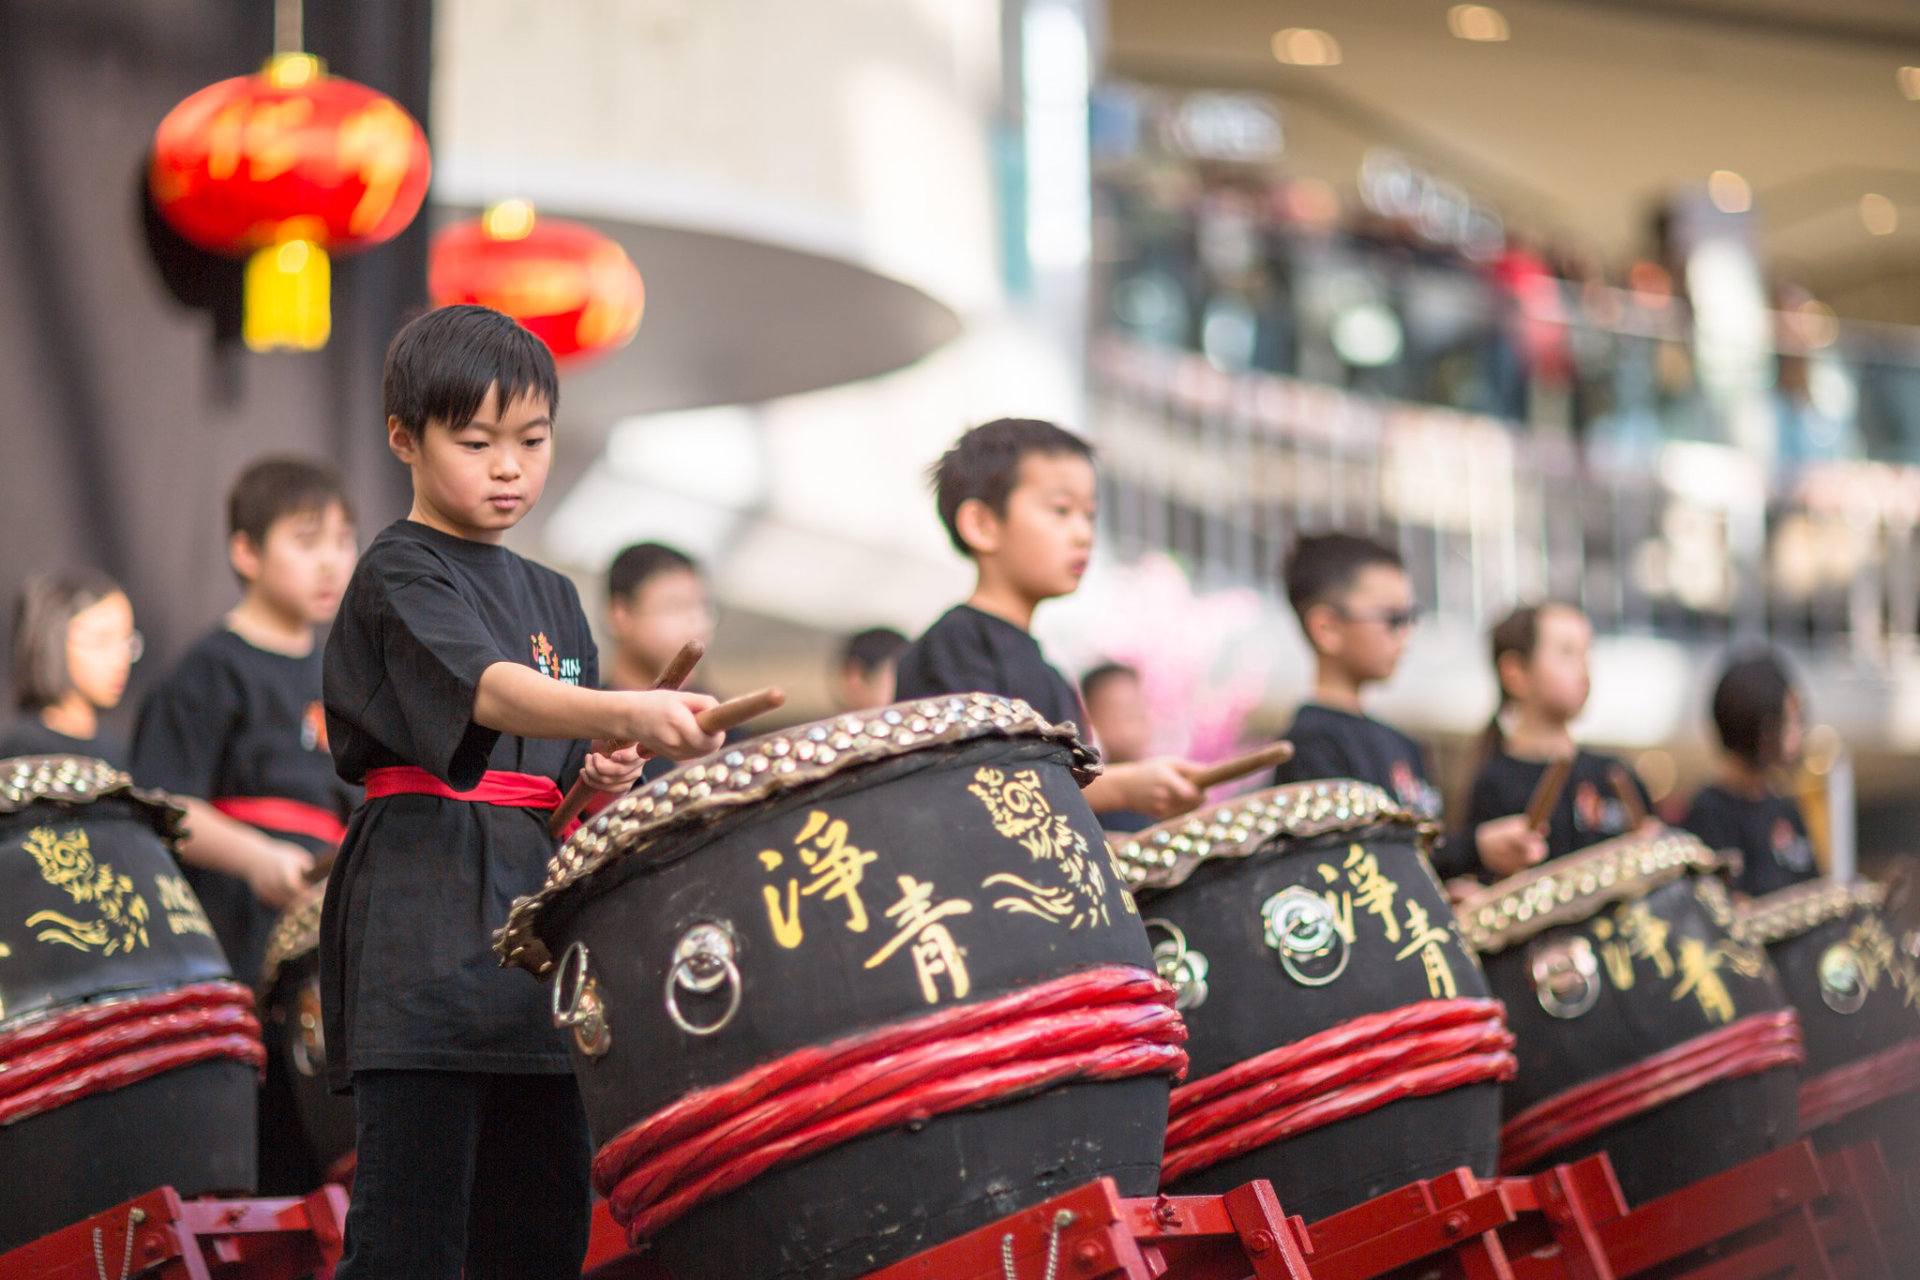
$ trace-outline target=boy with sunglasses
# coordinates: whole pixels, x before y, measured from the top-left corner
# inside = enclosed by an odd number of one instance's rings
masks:
[[[1341,533],[1300,537],[1288,558],[1284,572],[1288,596],[1315,657],[1315,679],[1310,699],[1301,705],[1286,736],[1296,753],[1275,771],[1277,784],[1325,778],[1351,778],[1381,787],[1418,815],[1437,819],[1441,797],[1429,781],[1421,749],[1412,738],[1361,711],[1362,689],[1390,678],[1398,666],[1417,614],[1404,564],[1395,552],[1367,538]]]

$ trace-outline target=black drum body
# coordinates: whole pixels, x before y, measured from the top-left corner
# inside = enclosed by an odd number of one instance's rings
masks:
[[[1898,946],[1894,931],[1882,914],[1883,889],[1867,882],[1847,886],[1816,882],[1785,889],[1740,905],[1740,927],[1749,940],[1765,946],[1790,1001],[1799,1012],[1806,1052],[1802,1090],[1819,1111],[1812,1137],[1827,1149],[1877,1138],[1889,1153],[1920,1150],[1920,1092],[1898,1088],[1899,1072],[1872,1072],[1874,1061],[1920,1058],[1920,963]]]
[[[1487,977],[1517,1039],[1518,1076],[1506,1089],[1505,1171],[1521,1172],[1606,1151],[1629,1203],[1641,1203],[1794,1141],[1797,1135],[1796,1071],[1790,1063],[1708,1078],[1666,1102],[1641,1108],[1632,1099],[1652,1099],[1649,1082],[1633,1075],[1653,1060],[1771,1017],[1777,1022],[1788,1006],[1764,950],[1736,938],[1732,908],[1710,852],[1688,835],[1671,833],[1607,842],[1512,879],[1459,907],[1469,939],[1479,941]],[[1603,1086],[1620,1080],[1625,1117],[1595,1133],[1541,1149],[1530,1118],[1572,1089]],[[1489,936],[1487,923],[1504,913],[1508,923]],[[1791,1022],[1774,1033],[1792,1040]]]
[[[1075,781],[1083,750],[1017,704],[975,695],[944,720],[925,702],[741,743],[710,768],[683,767],[597,821],[563,850],[557,880],[501,936],[503,955],[523,948],[560,957],[555,1002],[574,1026],[570,1047],[597,1148],[678,1100],[731,1083],[753,1069],[861,1032],[1018,993],[1081,971],[1125,965],[1150,974],[1151,949]],[[682,1280],[794,1277],[831,1280],[863,1274],[1098,1176],[1113,1176],[1126,1194],[1150,1194],[1158,1177],[1169,1083],[1165,1073],[1079,1082],[864,1130],[701,1203],[651,1237],[664,1262]],[[633,835],[635,818],[670,811],[656,839]]]
[[[356,1115],[352,1096],[331,1093],[326,1083],[326,1050],[320,1003],[318,936],[323,895],[318,887],[283,913],[269,935],[260,990],[263,1032],[268,1052],[267,1078],[262,1091],[262,1127],[273,1131],[274,1143],[289,1148],[276,1159],[264,1149],[262,1179],[266,1179],[265,1163],[271,1160],[282,1169],[311,1168],[313,1180],[334,1174],[354,1148]]]
[[[163,1184],[186,1194],[253,1190],[255,1065],[220,1054],[146,1075],[103,1049],[88,1057],[84,1039],[63,1030],[107,1010],[132,1008],[186,988],[232,988],[225,959],[163,836],[171,836],[178,815],[158,796],[132,792],[126,778],[101,762],[58,757],[0,761],[0,1104],[18,1117],[0,1125],[0,1162],[9,1189],[0,1198],[0,1252]],[[92,1068],[114,1082],[55,1105],[20,1106],[32,1092],[5,1088],[5,1066],[46,1064],[49,1053],[61,1059],[48,1080]],[[257,1059],[257,1034],[243,1010],[251,1051]]]
[[[1477,960],[1457,934],[1451,909],[1429,866],[1421,831],[1381,793],[1355,782],[1301,784],[1262,792],[1115,843],[1131,878],[1152,883],[1154,856],[1205,848],[1198,862],[1174,888],[1139,890],[1140,908],[1165,976],[1176,984],[1190,1035],[1188,1085],[1356,1018],[1446,1000],[1484,999],[1490,994]],[[1424,1096],[1411,1096],[1293,1135],[1169,1180],[1163,1189],[1174,1194],[1220,1193],[1258,1177],[1272,1181],[1287,1210],[1315,1221],[1413,1181],[1464,1166],[1490,1177],[1497,1162],[1501,1085],[1483,1079]],[[1280,921],[1294,910],[1292,928]]]

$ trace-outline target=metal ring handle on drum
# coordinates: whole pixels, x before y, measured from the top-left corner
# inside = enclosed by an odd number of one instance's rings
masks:
[[[1165,931],[1170,938],[1151,947],[1156,974],[1175,988],[1175,1011],[1185,1012],[1203,1005],[1210,993],[1206,979],[1211,965],[1204,954],[1190,947],[1183,930],[1165,917],[1142,920],[1143,929],[1150,931],[1156,927]]]
[[[293,1067],[304,1077],[314,1078],[324,1074],[326,1063],[325,1041],[318,980],[316,976],[296,990],[292,1003],[292,1034],[287,1043],[288,1056]]]
[[[584,943],[576,940],[564,952],[556,969],[551,1003],[555,1027],[572,1028],[575,1045],[583,1055],[593,1059],[603,1056],[611,1049],[611,1032],[595,978],[589,972],[590,954]]]
[[[675,946],[665,984],[664,1000],[669,1019],[686,1034],[703,1037],[716,1034],[730,1024],[741,1006],[743,983],[735,958],[734,931],[725,922],[697,924],[685,934]],[[710,994],[724,986],[729,990],[726,1009],[716,1021],[704,1025],[691,1022],[679,1007],[676,988],[684,987],[695,994]]]
[[[1317,987],[1329,985],[1343,974],[1352,953],[1345,936],[1341,933],[1331,905],[1320,895],[1303,886],[1294,885],[1271,896],[1259,907],[1265,941],[1277,954],[1284,972],[1302,986]]]

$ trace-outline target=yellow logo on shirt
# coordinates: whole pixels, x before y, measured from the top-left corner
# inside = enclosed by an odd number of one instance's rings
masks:
[[[560,658],[545,633],[541,632],[530,637],[534,665],[542,674],[569,684],[579,685],[581,676],[581,664],[578,658]]]

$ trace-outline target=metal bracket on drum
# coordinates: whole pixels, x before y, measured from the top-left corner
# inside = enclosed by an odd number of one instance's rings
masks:
[[[326,1051],[319,984],[317,977],[303,984],[294,997],[295,1034],[288,1045],[288,1056],[294,1068],[304,1077],[313,1078],[325,1073]]]
[[[1582,935],[1547,939],[1535,942],[1528,956],[1531,980],[1539,1004],[1550,1016],[1561,1019],[1575,1019],[1590,1011],[1599,998],[1601,987],[1599,965],[1590,941]]]
[[[1269,897],[1260,908],[1266,944],[1275,951],[1286,974],[1300,985],[1315,987],[1330,984],[1343,974],[1351,953],[1346,938],[1340,931],[1331,905],[1319,894],[1296,884]]]
[[[1822,1001],[1834,1012],[1844,1015],[1856,1014],[1865,1004],[1870,990],[1865,978],[1865,968],[1856,949],[1844,941],[1830,946],[1820,955],[1817,968],[1819,990]]]
[[[1143,920],[1143,927],[1148,930],[1159,928],[1165,931],[1170,937],[1154,945],[1152,953],[1157,974],[1176,989],[1175,1009],[1181,1013],[1204,1005],[1209,993],[1207,980],[1210,964],[1205,954],[1189,947],[1185,934],[1178,926],[1163,918]]]
[[[584,943],[575,940],[563,954],[555,974],[552,998],[552,1012],[556,1027],[572,1029],[575,1045],[584,1056],[598,1059],[611,1049],[611,1031],[596,980],[589,974],[590,954]]]
[[[696,1036],[713,1035],[725,1028],[739,1011],[742,995],[742,979],[736,963],[737,939],[730,924],[722,921],[697,924],[681,937],[673,951],[665,986],[665,1006],[670,1019],[685,1033]],[[698,995],[709,995],[725,986],[728,992],[727,1008],[716,1021],[702,1025],[690,1021],[679,1007],[677,991],[681,988]]]

